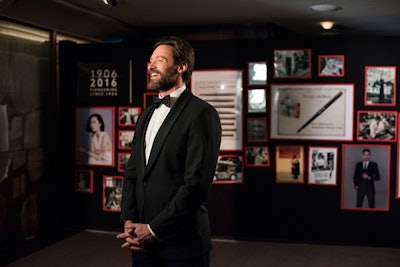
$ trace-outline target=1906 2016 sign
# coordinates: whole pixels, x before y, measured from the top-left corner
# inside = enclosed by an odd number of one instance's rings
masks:
[[[78,103],[99,103],[108,104],[108,102],[113,103],[120,102],[118,103],[132,102],[131,89],[131,81],[130,77],[131,71],[131,61],[104,62],[78,62]]]

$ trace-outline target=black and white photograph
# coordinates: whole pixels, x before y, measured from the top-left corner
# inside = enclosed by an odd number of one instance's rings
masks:
[[[266,90],[262,88],[257,88],[251,89],[249,88],[247,92],[248,94],[248,113],[264,113],[267,111],[266,108]]]
[[[258,62],[248,62],[248,84],[249,86],[258,85],[266,85],[267,83],[267,70],[268,70],[266,61],[262,61]]]
[[[244,182],[243,171],[243,157],[238,155],[219,155],[214,176],[213,183],[218,183],[235,184]]]
[[[274,65],[274,78],[298,78],[311,79],[311,49],[307,48],[302,49],[282,49],[273,51]]]
[[[319,55],[318,58],[318,76],[337,77],[343,77],[344,75],[344,55]]]
[[[247,118],[248,136],[247,134],[248,140],[246,140],[250,143],[255,142],[263,142],[267,141],[267,119],[264,117],[261,117],[257,118]]]
[[[124,127],[125,126],[132,126],[136,125],[136,123],[141,111],[141,107],[119,107],[118,110],[118,115],[119,119],[118,122],[118,126]]]
[[[75,192],[86,193],[93,193],[93,170],[75,170]]]
[[[118,171],[120,172],[124,172],[126,164],[128,161],[130,157],[130,153],[128,152],[119,152],[118,155]]]
[[[123,177],[121,176],[103,176],[103,211],[114,212],[120,212],[121,210],[122,187],[123,185]]]
[[[135,131],[133,130],[120,130],[118,131],[119,145],[119,149],[126,150],[132,149],[131,148],[131,146]]]
[[[358,116],[357,133],[357,141],[370,141],[393,142],[397,141],[397,111],[375,111],[370,110],[366,111],[361,111],[361,110],[357,112]]]
[[[341,209],[350,210],[389,211],[390,163],[391,145],[355,144],[346,144],[342,146],[342,180]]]
[[[269,147],[267,146],[249,146],[245,147],[245,166],[254,167],[263,167],[270,166],[270,162],[269,158],[270,156],[269,151]]]
[[[308,180],[308,184],[321,185],[333,185],[333,186],[337,184],[337,169],[338,147],[324,147],[309,147],[308,156],[309,156]]]
[[[365,66],[365,105],[370,106],[396,106],[396,66]]]

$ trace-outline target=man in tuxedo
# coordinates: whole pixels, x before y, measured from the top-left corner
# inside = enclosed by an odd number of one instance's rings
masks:
[[[368,202],[369,208],[375,208],[375,190],[374,181],[380,180],[380,176],[378,167],[377,163],[370,160],[371,156],[371,151],[367,148],[362,150],[363,161],[359,162],[356,164],[354,176],[353,175],[354,186],[357,192],[357,196],[356,205],[357,208],[361,208],[366,195]]]
[[[194,65],[194,51],[188,42],[175,37],[170,37],[156,42],[148,66],[149,87],[159,92],[156,102],[139,115],[131,148],[131,155],[126,165],[124,175],[121,208],[121,220],[124,224],[124,232],[116,236],[124,241],[121,247],[129,249],[132,253],[132,266],[138,267],[147,266],[210,266],[211,237],[208,214],[205,203],[211,187],[220,147],[221,137],[221,126],[219,116],[214,107],[191,93],[188,86]]]

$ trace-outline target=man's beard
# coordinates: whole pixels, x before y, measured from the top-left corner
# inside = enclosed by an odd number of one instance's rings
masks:
[[[149,86],[150,88],[158,91],[159,92],[163,92],[167,91],[177,84],[177,67],[175,66],[171,66],[173,67],[168,67],[165,74],[158,72],[156,73],[160,74],[160,79],[157,81],[152,81],[149,75]]]

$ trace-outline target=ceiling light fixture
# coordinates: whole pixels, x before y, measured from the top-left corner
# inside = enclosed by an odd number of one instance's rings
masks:
[[[117,5],[117,0],[102,0],[102,2],[108,6],[113,7]]]
[[[333,25],[334,27],[334,22],[332,21],[324,21],[320,22],[320,24],[323,29],[328,30],[332,29]]]
[[[343,8],[337,5],[327,4],[317,4],[319,5],[314,5],[310,6],[310,10],[311,9],[315,11],[322,12],[328,12],[337,11],[342,9]]]

